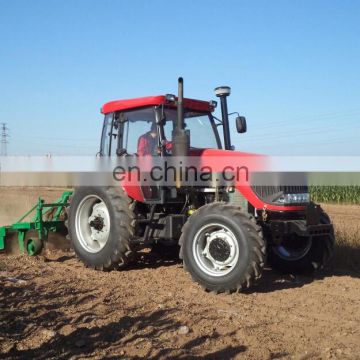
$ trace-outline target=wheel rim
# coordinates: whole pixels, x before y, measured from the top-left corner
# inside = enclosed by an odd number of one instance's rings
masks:
[[[309,251],[312,245],[312,237],[306,237],[308,238],[300,237],[292,237],[288,239],[282,244],[274,247],[273,246],[273,250],[277,256],[285,260],[290,261],[295,261],[300,259],[304,257]]]
[[[76,211],[75,220],[76,235],[82,247],[88,252],[95,253],[101,251],[106,244],[108,240],[110,232],[110,217],[108,209],[106,205],[102,199],[96,195],[87,195],[80,203]]]
[[[222,276],[226,275],[232,271],[236,265],[239,258],[239,246],[235,236],[229,228],[223,225],[217,223],[213,223],[204,226],[197,232],[194,238],[192,249],[194,258],[197,265],[204,273],[213,276]]]

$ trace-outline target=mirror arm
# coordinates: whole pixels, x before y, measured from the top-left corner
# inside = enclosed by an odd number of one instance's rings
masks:
[[[218,121],[218,124],[215,125],[218,126],[222,125],[222,120],[218,118],[213,115],[212,116],[213,118]]]

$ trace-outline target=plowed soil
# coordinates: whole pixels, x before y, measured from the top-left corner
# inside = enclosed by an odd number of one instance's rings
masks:
[[[246,293],[228,295],[207,293],[191,280],[177,259],[147,252],[140,254],[136,262],[126,270],[104,273],[85,268],[75,257],[72,251],[48,250],[38,257],[0,255],[0,359],[82,359],[86,358],[131,359],[154,359],[163,358],[180,359],[197,358],[222,359],[360,359],[360,282],[358,269],[334,262],[314,278],[281,275],[267,268],[260,282]],[[350,217],[349,224],[359,223],[358,207],[347,212],[346,207],[331,206],[327,209],[336,221],[346,222],[347,213]],[[1,223],[10,217],[6,208],[6,201],[11,201],[13,191],[29,199],[36,198],[36,190],[21,193],[17,189],[1,192]],[[52,200],[58,195],[52,190],[40,190],[41,194]],[[19,209],[16,215],[20,215],[23,209]]]

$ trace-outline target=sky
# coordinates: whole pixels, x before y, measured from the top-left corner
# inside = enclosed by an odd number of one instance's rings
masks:
[[[229,111],[238,111],[247,118],[248,130],[247,134],[237,134],[232,120],[232,143],[240,150],[273,155],[360,155],[360,0],[294,0],[252,1],[184,0],[180,2],[135,0],[57,0],[0,0],[0,122],[6,122],[9,129],[8,155],[43,155],[49,153],[60,155],[92,155],[98,151],[103,117],[100,113],[101,105],[111,100],[177,92],[177,77],[184,76],[185,97],[208,100],[215,99],[213,88],[222,85],[232,86],[232,93],[228,100]],[[216,114],[220,116],[220,107]]]

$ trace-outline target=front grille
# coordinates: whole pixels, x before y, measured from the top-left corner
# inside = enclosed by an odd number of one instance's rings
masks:
[[[306,193],[308,192],[308,186],[263,186],[255,185],[251,187],[253,188],[252,189],[259,198],[265,202],[269,203],[273,203],[277,198],[283,194]]]

